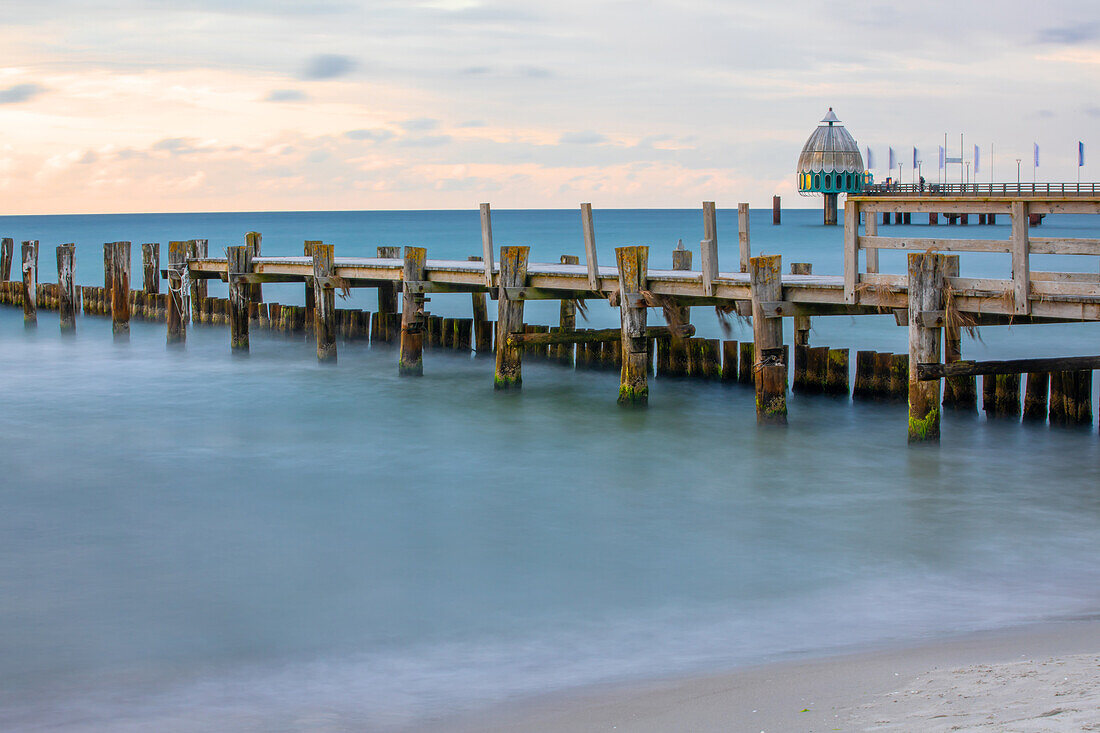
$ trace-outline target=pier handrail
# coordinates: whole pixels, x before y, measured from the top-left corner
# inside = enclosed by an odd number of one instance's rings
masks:
[[[999,196],[1003,197],[1036,196],[1044,197],[1057,196],[1063,197],[1080,196],[1094,197],[1100,194],[1100,183],[1092,182],[973,183],[929,183],[922,184],[902,183],[881,183],[868,185],[862,189],[859,195],[881,197],[912,196],[936,196],[945,197],[968,196]]]

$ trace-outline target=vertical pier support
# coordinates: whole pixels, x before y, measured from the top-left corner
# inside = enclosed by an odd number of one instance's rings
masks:
[[[248,252],[249,273],[252,271],[251,264],[252,260],[261,255],[261,249],[262,235],[258,232],[248,232],[245,239]],[[263,303],[262,289],[262,285],[258,283],[248,284],[245,290],[248,302],[253,303]]]
[[[781,197],[778,195],[773,195],[772,207],[773,219],[773,225],[779,225],[781,222]]]
[[[824,193],[824,219],[823,223],[826,225],[837,225],[837,219],[838,193]]]
[[[317,357],[320,362],[335,362],[337,358],[335,312],[335,292],[332,282],[334,274],[334,245],[315,244],[312,251],[314,301],[313,328],[316,337]]]
[[[976,376],[961,376],[959,377],[948,377],[944,380],[943,397],[943,406],[959,409],[973,410],[977,409],[977,395]],[[956,323],[946,323],[944,329],[944,363],[950,363],[961,359],[961,330]],[[947,255],[944,260],[945,300],[947,296],[947,278],[959,277],[959,255]]]
[[[492,340],[491,325],[488,319],[486,293],[475,292],[471,294],[473,340],[475,353],[479,356],[486,356],[492,349]],[[468,256],[468,261],[484,262],[483,256]],[[579,261],[575,256],[573,260],[574,264]]]
[[[167,324],[167,344],[182,343],[186,341],[186,317],[188,305],[187,298],[183,285],[184,274],[187,268],[187,258],[191,248],[191,243],[180,241],[170,241],[168,249],[168,304],[166,320]]]
[[[497,339],[494,385],[495,389],[507,389],[520,388],[522,384],[522,347],[510,346],[507,342],[509,334],[523,332],[523,317],[524,301],[520,299],[511,300],[508,295],[508,289],[521,288],[526,284],[529,247],[502,247],[500,251],[500,260],[498,302]]]
[[[251,249],[247,246],[227,247],[227,277],[229,296],[230,334],[231,350],[235,352],[247,352],[249,348],[249,286],[241,276],[251,273]]]
[[[0,241],[0,282],[6,282],[11,280],[11,267],[14,251],[14,240],[11,238],[3,238]]]
[[[208,283],[203,279],[190,279],[190,285],[189,302],[186,293],[180,293],[184,308],[181,314],[185,323],[190,312],[192,324],[202,322],[201,309],[208,296]],[[186,269],[186,258],[192,258],[202,259],[208,257],[208,239],[196,239],[178,243],[184,247],[184,269]]]
[[[756,400],[757,424],[773,424],[782,425],[787,423],[786,382],[787,373],[782,340],[782,318],[765,318],[762,303],[782,300],[781,259],[779,255],[751,257],[749,264],[755,358],[753,369]]]
[[[116,242],[111,245],[104,245],[111,247],[110,254],[111,274],[110,272],[111,294],[112,333],[119,339],[128,339],[130,330],[130,300],[131,242]]]
[[[392,342],[397,332],[398,294],[398,282],[379,284],[378,291],[378,303],[376,323],[371,338],[373,342]],[[394,246],[378,246],[377,251],[377,257],[383,259],[397,259],[401,257],[400,247]]]
[[[909,315],[908,338],[909,354],[908,405],[909,409],[908,428],[908,439],[910,443],[931,441],[938,442],[940,437],[940,380],[917,381],[917,363],[935,363],[940,361],[940,329],[923,326],[921,313],[941,310],[944,306],[945,255],[912,252],[908,256],[908,301]]]
[[[640,292],[647,289],[648,246],[629,246],[616,248],[616,254],[619,274],[621,327],[621,354],[620,387],[618,401],[619,405],[646,405],[648,400],[647,378],[649,359],[649,341],[645,336],[647,317],[647,306]]]
[[[560,301],[559,318],[559,331],[563,333],[576,331],[576,300],[568,298]],[[557,346],[557,359],[562,365],[573,366],[574,362],[575,345],[571,343]],[[579,265],[580,261],[577,255],[560,255],[560,264]]]
[[[37,323],[37,284],[38,254],[39,242],[35,240],[22,241],[21,264],[23,291],[23,302],[24,322],[26,327],[35,327]]]
[[[56,249],[58,280],[58,301],[60,328],[62,332],[75,332],[76,324],[77,293],[74,276],[74,266],[75,244],[70,243],[59,245]]]
[[[747,265],[748,261],[751,256],[749,220],[749,203],[738,203],[738,219],[739,241],[740,263],[742,272],[747,272]]]
[[[811,328],[811,318],[806,316],[795,316],[793,320],[794,333],[793,366],[792,387],[794,391],[803,391],[807,386],[807,360],[809,341],[809,332]],[[791,263],[790,269],[791,275],[812,275],[812,265],[808,263]]]
[[[160,277],[159,272],[160,268],[159,243],[142,243],[143,285],[143,292],[147,294],[158,294],[160,291]]]
[[[423,375],[424,294],[415,292],[413,284],[423,282],[425,275],[426,249],[418,247],[405,247],[404,254],[402,289],[403,291],[399,362],[399,374],[403,376],[419,376]]]

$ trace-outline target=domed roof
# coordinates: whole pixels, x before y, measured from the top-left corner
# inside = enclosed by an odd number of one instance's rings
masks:
[[[855,140],[839,121],[830,106],[828,113],[822,120],[823,124],[817,127],[804,146],[798,161],[798,172],[821,172],[862,173],[864,166],[862,156]]]

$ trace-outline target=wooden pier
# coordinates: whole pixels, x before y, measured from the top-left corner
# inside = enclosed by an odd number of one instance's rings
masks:
[[[617,247],[615,265],[599,264],[590,205],[580,206],[585,260],[564,255],[557,263],[531,263],[527,246],[493,246],[490,206],[481,206],[482,254],[465,260],[435,260],[421,247],[380,247],[376,257],[339,257],[330,244],[306,241],[302,256],[261,254],[259,233],[247,233],[242,246],[227,247],[225,257],[208,257],[206,241],[169,242],[167,268],[159,270],[159,245],[142,244],[144,284],[140,290],[129,290],[129,242],[105,244],[105,286],[77,288],[71,284],[72,244],[58,247],[60,285],[37,284],[37,242],[23,242],[21,281],[10,281],[13,240],[3,240],[0,262],[0,302],[23,305],[27,324],[33,324],[39,303],[59,304],[63,329],[76,327],[66,310],[84,304],[85,314],[111,314],[115,336],[125,339],[131,315],[166,321],[168,343],[184,343],[188,323],[227,323],[232,350],[248,351],[250,327],[314,334],[320,361],[336,361],[338,338],[398,344],[397,367],[401,375],[422,375],[425,348],[444,347],[495,355],[493,384],[499,389],[520,389],[524,359],[546,359],[578,368],[617,368],[620,372],[619,403],[645,405],[651,374],[753,383],[760,424],[786,423],[790,348],[783,343],[782,318],[795,318],[793,389],[804,393],[849,394],[849,350],[809,346],[809,318],[840,315],[890,314],[908,330],[908,355],[856,353],[854,398],[908,400],[908,436],[913,443],[939,439],[941,407],[976,409],[975,375],[1007,375],[961,359],[959,330],[976,326],[1100,321],[1100,274],[1033,271],[1030,254],[1100,255],[1100,239],[1039,238],[1028,233],[1031,216],[1061,213],[1100,214],[1100,196],[850,196],[845,207],[843,275],[820,275],[798,262],[784,275],[780,256],[751,256],[747,204],[739,207],[739,272],[719,271],[715,204],[705,203],[699,270],[691,269],[691,250],[673,250],[671,269],[650,269],[648,246]],[[1021,363],[1013,380],[986,376],[988,414],[1020,414],[1020,373],[1027,373],[1025,413],[1042,414],[1049,394],[1051,422],[1091,422],[1091,369],[1100,368],[1100,357]],[[879,215],[930,213],[1002,215],[1012,223],[1008,240],[879,236]],[[753,343],[696,339],[689,321],[691,306],[709,306],[752,319]],[[1001,253],[1011,260],[1011,279],[960,278],[957,252]],[[597,298],[621,309],[620,329],[595,331],[576,330],[576,304]],[[472,319],[440,319],[424,309],[428,296],[463,294],[472,297]],[[525,325],[522,308],[528,300],[560,300],[561,322],[554,328]],[[305,307],[263,302],[262,284],[294,282],[305,287]],[[378,313],[337,309],[335,296],[352,288],[377,288]],[[906,273],[879,273],[878,250],[908,251]],[[206,297],[206,280],[226,281],[230,297],[224,301]],[[485,295],[497,301],[498,318],[495,327],[486,319]],[[649,310],[661,312],[667,325],[649,325]],[[160,277],[167,278],[167,293],[160,293]],[[939,379],[948,379],[942,403]]]

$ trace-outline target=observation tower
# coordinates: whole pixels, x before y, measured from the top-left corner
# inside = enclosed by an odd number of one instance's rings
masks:
[[[807,196],[822,195],[824,199],[824,225],[835,225],[837,221],[837,200],[840,193],[860,193],[864,184],[864,163],[856,141],[840,122],[830,107],[825,117],[804,145],[798,161],[798,185],[800,195]]]

